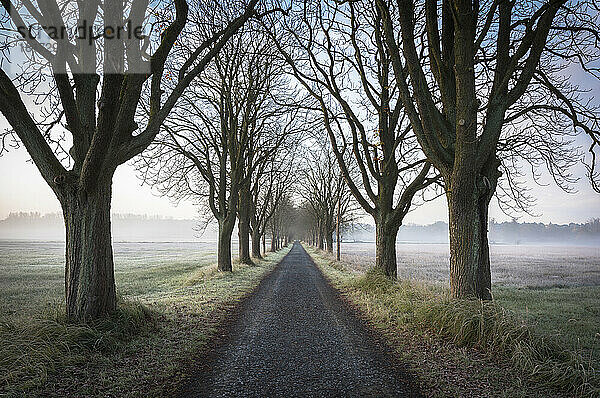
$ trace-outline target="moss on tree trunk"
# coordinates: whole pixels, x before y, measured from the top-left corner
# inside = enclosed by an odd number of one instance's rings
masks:
[[[397,227],[387,224],[382,220],[376,220],[376,256],[375,267],[382,272],[388,277],[395,279],[397,278],[396,240],[398,229]]]
[[[218,245],[217,260],[218,270],[225,272],[232,272],[231,246],[231,239],[235,223],[235,219],[231,220],[229,216],[223,220],[219,220]]]
[[[99,183],[93,192],[65,194],[61,201],[66,231],[66,256],[65,279],[66,314],[69,321],[80,322],[98,318],[116,310],[116,294],[111,233],[110,209],[111,205],[111,184],[110,180],[104,183]]]

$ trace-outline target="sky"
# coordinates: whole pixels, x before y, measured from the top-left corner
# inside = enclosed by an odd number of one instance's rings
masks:
[[[29,156],[23,147],[9,152],[0,157],[0,220],[6,218],[10,212],[18,211],[47,213],[60,212],[60,205],[34,165],[28,161]],[[541,187],[531,183],[532,193],[537,200],[537,204],[533,210],[540,217],[522,216],[518,221],[554,223],[584,222],[594,217],[600,217],[600,195],[594,192],[585,178],[581,167],[578,174],[583,177],[576,187],[579,191],[575,194],[567,194],[553,184]],[[126,164],[118,168],[114,179],[112,209],[113,213],[126,213],[156,215],[177,218],[195,218],[198,214],[192,203],[183,202],[176,204],[171,202],[168,198],[160,197],[156,191],[147,185],[142,186],[140,181],[136,176],[133,166]],[[447,210],[445,198],[440,198],[414,210],[405,218],[405,223],[425,224],[447,220]],[[499,210],[498,206],[494,202],[489,215],[500,221],[510,219]],[[0,119],[1,128],[6,127],[6,122]]]
[[[12,150],[0,156],[0,219],[4,219],[12,212],[29,212],[52,213],[61,211],[59,203],[32,163],[28,161],[29,157],[24,148]],[[519,221],[553,223],[585,222],[591,218],[600,217],[600,194],[594,192],[585,176],[585,169],[581,166],[573,170],[576,177],[580,177],[579,183],[575,185],[578,193],[570,194],[561,191],[547,176],[544,180],[545,186],[538,186],[531,180],[528,185],[531,189],[530,194],[538,200],[533,210],[537,217],[521,213]],[[126,213],[156,215],[175,218],[196,218],[197,211],[192,204],[187,202],[173,203],[167,198],[159,196],[157,191],[148,186],[142,186],[135,173],[133,166],[126,164],[119,167],[114,178],[112,209],[113,213]],[[447,221],[447,208],[445,198],[441,197],[410,212],[405,219],[405,223],[427,224],[439,221]],[[572,77],[573,81],[591,90],[592,95],[600,92],[600,82],[575,72]],[[511,219],[504,215],[494,201],[490,210],[490,216],[500,221]],[[6,121],[0,114],[0,132],[9,126]],[[585,145],[588,141],[582,138],[581,143]],[[367,222],[372,221],[365,217],[363,221]]]
[[[35,165],[31,161],[24,147],[10,152],[0,157],[0,207],[0,219],[5,218],[9,213],[18,211],[47,213],[60,212],[61,208],[58,201],[39,173]],[[133,166],[126,164],[118,168],[113,181],[113,194],[112,209],[113,213],[126,213],[156,215],[177,218],[196,218],[196,211],[192,204],[186,203],[174,204],[167,198],[161,197],[150,186],[141,186],[141,181],[137,179]],[[4,121],[0,121],[3,129],[6,125]]]
[[[22,147],[5,153],[0,158],[0,219],[4,219],[12,212],[27,212],[52,213],[61,212],[59,203],[31,161],[25,149]],[[547,175],[543,179],[544,187],[529,181],[530,194],[538,201],[532,210],[536,217],[520,213],[518,221],[566,224],[571,222],[582,223],[592,218],[600,217],[600,194],[593,191],[585,175],[585,168],[581,165],[573,169],[573,174],[581,180],[574,186],[578,193],[568,194],[557,187]],[[124,164],[118,168],[113,181],[113,191],[112,212],[153,215],[182,219],[197,219],[198,212],[191,202],[174,203],[168,198],[160,197],[156,189],[140,183],[132,164]],[[446,199],[442,197],[434,201],[412,210],[405,219],[404,223],[428,224],[438,221],[448,221]],[[498,221],[510,220],[510,217],[502,213],[494,199],[490,211],[490,216]],[[596,81],[591,85],[592,93],[600,93],[600,82]],[[577,140],[587,150],[589,140],[585,135]],[[7,121],[0,114],[0,132],[8,127]],[[374,224],[370,217],[364,216],[360,221]],[[581,76],[575,76],[575,80],[580,80]]]

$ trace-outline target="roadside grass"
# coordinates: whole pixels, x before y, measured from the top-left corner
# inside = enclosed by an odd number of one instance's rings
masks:
[[[471,300],[458,301],[450,299],[448,289],[443,285],[417,281],[393,281],[373,271],[362,273],[353,271],[354,267],[337,262],[329,255],[312,247],[306,247],[315,262],[336,288],[377,328],[388,338],[397,355],[420,379],[427,396],[477,396],[512,397],[540,397],[544,396],[593,397],[600,396],[600,346],[599,287],[532,289],[501,287],[494,290],[495,301],[488,303]]]
[[[517,314],[529,324],[534,326],[536,332],[545,335],[551,336],[564,346],[572,350],[580,350],[589,355],[596,369],[600,372],[600,287],[596,286],[576,287],[528,288],[497,287],[494,290],[494,298],[499,305]]]
[[[210,340],[235,304],[255,288],[266,273],[273,269],[289,249],[284,249],[250,265],[234,264],[233,273],[218,273],[212,257],[200,256],[183,261],[153,261],[149,267],[123,265],[116,268],[117,287],[119,292],[119,309],[114,315],[88,325],[73,325],[65,322],[63,291],[63,268],[55,266],[12,266],[0,267],[0,343],[0,396],[21,397],[69,397],[92,396],[160,397],[173,395],[194,368],[194,360],[198,360]]]

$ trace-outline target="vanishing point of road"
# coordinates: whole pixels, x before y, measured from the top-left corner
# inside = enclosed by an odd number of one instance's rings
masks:
[[[290,251],[271,273],[261,282],[258,288],[239,308],[223,342],[214,349],[206,369],[195,377],[182,393],[184,397],[415,397],[421,396],[411,384],[408,377],[387,354],[388,350],[342,301],[337,291],[331,287],[300,244],[295,242]]]

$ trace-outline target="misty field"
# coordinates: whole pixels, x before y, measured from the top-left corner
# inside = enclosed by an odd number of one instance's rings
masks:
[[[134,382],[140,387],[154,379],[153,373],[160,372],[162,381],[171,386],[178,379],[170,379],[169,373],[176,369],[179,355],[188,356],[202,346],[215,326],[215,319],[222,319],[226,312],[215,309],[247,292],[283,254],[269,255],[269,262],[261,267],[234,267],[234,275],[228,276],[216,272],[216,244],[195,242],[142,242],[138,243],[114,242],[116,284],[119,297],[130,303],[142,303],[157,314],[160,323],[126,344],[128,355],[115,354],[112,350],[91,353],[98,365],[73,372],[73,380],[91,380],[102,374],[103,383],[87,385],[87,394],[101,396],[107,393],[120,393]],[[494,283],[494,298],[501,306],[518,314],[543,335],[552,335],[567,349],[579,352],[592,363],[600,367],[600,249],[595,247],[513,246],[491,246],[492,276]],[[62,328],[62,323],[52,321],[62,314],[64,303],[64,242],[0,241],[0,329],[5,328],[6,336],[17,333],[20,346],[38,344],[37,340],[28,341],[27,332],[50,319],[55,327]],[[397,244],[399,278],[427,282],[444,287],[448,285],[448,245],[420,244]],[[56,370],[78,368],[72,354],[55,354],[50,365],[25,364],[5,376],[10,388],[17,388],[16,381],[25,379],[33,389],[57,387]],[[342,243],[342,262],[347,269],[361,274],[374,263],[374,243]],[[115,370],[130,360],[130,355],[136,358],[151,358],[147,369],[136,368],[129,376]],[[191,343],[202,328],[205,339]],[[141,340],[151,348],[139,349]],[[66,396],[74,391],[57,391]],[[237,244],[231,250],[237,254]]]
[[[32,311],[36,312],[62,306],[64,302],[64,242],[24,241],[0,241],[0,288],[3,293],[0,297],[0,316],[8,315],[15,317],[30,316]],[[118,295],[133,299],[143,296],[147,299],[153,294],[159,295],[166,288],[169,278],[216,262],[216,243],[184,242],[180,243],[166,242],[115,242],[113,247],[115,263],[115,274]],[[235,245],[233,252],[238,251]]]
[[[494,297],[504,306],[522,314],[538,324],[539,328],[558,336],[569,344],[575,343],[600,354],[600,248],[595,247],[491,245],[492,278],[494,285]],[[190,274],[200,268],[207,268],[216,261],[216,243],[206,242],[115,242],[114,246],[116,279],[118,294],[126,299],[142,299],[146,302],[157,300],[170,293],[175,285],[190,285]],[[0,317],[20,318],[62,307],[64,300],[64,242],[0,241],[0,288],[3,293],[0,297]],[[448,286],[448,246],[443,244],[397,244],[399,278],[429,281]],[[375,247],[373,243],[344,243],[342,245],[342,259],[346,265],[360,273],[374,264]],[[234,242],[232,252],[237,253],[237,246]]]
[[[600,367],[600,247],[505,245],[490,245],[491,267],[494,299],[503,307],[516,313],[543,334],[553,336],[568,349],[581,352]],[[423,281],[444,287],[449,285],[449,249],[447,244],[397,244],[398,274],[399,279]],[[346,269],[360,274],[374,264],[375,248],[373,243],[344,243],[342,245],[342,260]]]
[[[540,292],[551,292],[560,296],[584,298],[588,296],[593,308],[588,309],[600,316],[600,247],[491,245],[492,279],[499,299],[507,292],[521,292],[530,296]],[[32,310],[62,303],[64,282],[64,243],[58,242],[24,241],[0,241],[0,288],[4,292],[0,298],[0,315],[23,316]],[[128,298],[147,297],[153,292],[148,292],[148,285],[158,295],[164,287],[165,276],[174,275],[216,262],[216,244],[212,242],[114,242],[115,268],[118,293]],[[420,280],[448,285],[449,257],[448,244],[397,244],[398,278]],[[342,260],[357,271],[364,271],[374,264],[375,247],[373,243],[342,243]],[[232,252],[237,254],[237,244],[233,243]],[[574,311],[581,306],[575,305]]]
[[[492,281],[495,286],[527,287],[531,288],[600,286],[600,248],[588,246],[544,246],[522,245],[490,245]],[[449,283],[449,244],[397,244],[398,272],[399,278]],[[375,243],[342,243],[342,258],[355,266],[359,272],[375,264]]]
[[[192,369],[192,365],[237,301],[249,293],[279,261],[289,249],[273,253],[251,265],[234,264],[232,273],[217,272],[215,243],[114,243],[116,285],[119,298],[119,310],[107,318],[87,325],[73,325],[65,321],[64,311],[64,243],[0,241],[0,368],[0,396],[54,397],[107,396],[171,396]]]

